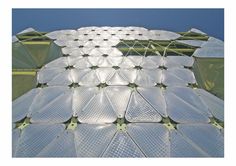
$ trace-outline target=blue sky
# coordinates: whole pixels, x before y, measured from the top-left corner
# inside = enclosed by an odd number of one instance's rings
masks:
[[[193,27],[194,27],[203,31],[209,35],[219,38],[223,40],[224,38],[224,9],[12,9],[12,33],[15,34],[25,29],[26,28],[31,27],[39,31],[47,31],[47,32],[60,29],[76,29],[85,26],[140,26],[145,27],[149,29],[161,29],[179,32],[188,30]]]

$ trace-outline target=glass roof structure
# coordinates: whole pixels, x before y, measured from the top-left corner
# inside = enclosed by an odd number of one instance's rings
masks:
[[[197,29],[192,29],[187,32],[173,32],[162,30],[151,30],[141,27],[85,27],[75,30],[62,30],[45,33],[29,28],[13,37],[13,76],[12,157],[224,157],[224,43],[216,38],[211,37]]]

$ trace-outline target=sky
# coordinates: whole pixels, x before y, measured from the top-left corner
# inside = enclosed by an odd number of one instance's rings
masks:
[[[12,9],[12,34],[14,35],[23,30],[29,27],[31,27],[39,31],[43,31],[48,32],[56,30],[65,29],[75,29],[86,26],[139,26],[144,27],[150,29],[160,29],[173,31],[178,32],[188,31],[190,29],[194,27],[206,33],[211,36],[224,40],[224,9]]]

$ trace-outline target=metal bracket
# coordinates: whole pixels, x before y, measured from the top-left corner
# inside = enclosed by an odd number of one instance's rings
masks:
[[[127,129],[127,124],[125,124],[125,119],[123,118],[118,118],[117,120],[116,127],[117,125],[117,130],[120,131],[126,131]]]
[[[170,130],[175,130],[176,128],[177,123],[176,123],[169,118],[167,117],[168,118],[163,118],[162,121],[163,125],[169,129]]]
[[[221,130],[221,128],[222,130],[224,125],[223,122],[221,122],[215,118],[213,117],[211,118],[210,119],[210,124],[211,124],[217,128]]]
[[[67,126],[67,130],[75,130],[77,126],[77,118],[76,117],[72,117],[70,121]]]
[[[30,123],[30,118],[26,117],[28,118],[25,118],[23,122],[18,124],[20,126],[16,127],[20,129],[21,130],[22,130],[27,127]]]

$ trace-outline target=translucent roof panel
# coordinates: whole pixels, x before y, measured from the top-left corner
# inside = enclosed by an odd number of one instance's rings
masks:
[[[28,28],[18,33],[19,34],[21,34],[31,32],[35,32],[36,30],[30,27],[31,28]]]
[[[117,118],[117,116],[116,112],[113,108],[107,96],[106,95],[104,90],[99,90],[98,94],[95,95],[86,105],[82,110],[77,113],[79,122],[84,123],[89,123],[93,124],[100,123],[110,123],[114,122]]]
[[[194,53],[193,56],[200,57],[213,57],[218,58],[216,57],[220,58],[224,57],[224,45],[223,41],[220,40],[212,37],[210,37],[206,43],[202,45],[202,47],[197,49]]]
[[[17,147],[19,143],[19,138],[20,140],[21,133],[20,129],[16,128],[17,129],[13,129],[12,134],[12,156],[15,156],[15,154]]]
[[[197,156],[200,157],[204,157],[208,156],[208,154],[196,146],[192,141],[185,137],[179,132],[175,130],[171,130],[173,131],[170,131],[170,140],[171,138],[170,147],[170,156],[175,157],[193,157]]]
[[[15,101],[14,99],[13,105],[12,103],[13,109],[12,118],[13,122],[16,122],[21,120],[25,118],[27,115],[29,111],[31,105],[34,99],[38,93],[39,93],[40,89],[34,89],[30,91],[25,94],[19,98],[18,97]]]
[[[153,35],[153,37],[150,37],[154,40],[173,40],[179,38],[181,35],[178,34],[173,32],[162,30],[151,30],[150,33],[150,35]]]
[[[54,32],[47,33],[46,36],[52,39],[57,39],[61,34],[62,36],[62,32],[60,31],[52,31]]]
[[[163,70],[162,79],[162,83],[166,85],[167,86],[186,86],[190,83],[192,84],[196,83],[196,81],[193,72],[187,69],[179,68],[170,68],[164,71]]]
[[[184,68],[182,67],[192,67],[194,62],[194,58],[186,56],[169,56],[163,59],[164,62],[164,66],[168,68],[180,67]]]
[[[106,26],[102,27],[93,26],[74,29],[59,30],[47,33],[35,32],[42,38],[35,40],[25,41],[33,32],[26,32],[17,37],[18,41],[13,42],[13,76],[32,75],[35,80],[34,86],[13,101],[12,110],[12,157],[145,157],[224,157],[224,101],[213,94],[208,88],[214,87],[214,80],[223,79],[221,75],[217,75],[215,69],[210,76],[200,75],[204,78],[199,79],[199,75],[196,71],[198,57],[223,57],[224,43],[196,29],[185,32],[174,32],[162,30],[151,30],[141,27],[116,27]],[[224,64],[220,60],[217,66],[222,69]],[[207,68],[203,69],[210,71],[211,63],[207,62]],[[31,55],[35,52],[35,57]]]
[[[31,124],[33,125],[29,125],[21,134],[21,136],[18,142],[18,145],[15,151],[15,155],[13,156],[22,157],[35,157],[46,147],[60,134],[62,133],[65,127],[64,125],[60,124],[49,125],[47,124]]]
[[[169,149],[170,151],[169,142],[169,133],[166,127],[160,124],[151,123],[147,124],[149,123],[137,124],[130,124],[128,127],[128,132],[132,138],[133,138],[137,145],[144,152],[145,156],[150,157],[165,157],[169,156]]]
[[[103,155],[106,149],[111,143],[112,139],[113,139],[116,132],[116,126],[113,124],[104,124],[100,125],[88,124],[83,124],[75,130],[76,139],[75,140],[77,152],[77,156],[80,157],[99,157]]]
[[[190,139],[193,143],[210,156],[221,157],[224,155],[223,146],[223,138],[219,130],[218,130],[214,127],[208,124],[203,124],[199,125],[193,124],[189,125],[185,125],[181,124],[182,125],[178,125],[178,129],[182,134]]]
[[[37,157],[76,157],[76,152],[75,139],[75,135],[73,131],[68,130],[63,132],[55,139],[50,143],[41,151],[37,155]]]
[[[178,40],[178,42],[189,45],[193,46],[200,47],[206,43],[206,41],[198,40]]]
[[[143,88],[145,87],[138,87],[137,90],[143,98],[155,108],[158,112],[160,114],[164,117],[168,116],[167,115],[166,108],[166,104],[163,94],[163,90],[161,88],[153,87]]]
[[[130,99],[125,117],[129,122],[160,122],[161,120],[161,116],[158,112],[158,111],[153,108],[138,92],[134,91],[131,96]]]
[[[175,87],[173,88],[168,88],[164,95],[166,99],[167,105],[167,110],[170,117],[172,119],[177,122],[182,123],[207,123],[211,120],[207,117],[212,115],[209,112],[207,107],[203,104],[201,100],[196,93],[192,89],[184,87]]]
[[[31,122],[38,123],[53,123],[64,122],[68,120],[72,115],[72,105],[71,100],[72,100],[71,96],[71,91],[66,87],[47,87],[49,88],[38,89],[34,89],[30,91],[13,102],[13,122],[16,122],[21,120],[25,118],[26,116],[31,118]]]
[[[13,35],[12,40],[13,43],[19,41],[19,40],[15,35],[14,37]]]
[[[192,28],[188,31],[197,33],[200,34],[205,35],[207,34],[201,31],[201,30],[194,28]]]
[[[213,116],[222,121],[224,121],[224,101],[219,98],[217,98],[217,97],[202,89],[197,89],[196,91],[199,95],[199,96],[204,103],[208,106],[208,108],[211,112]]]

